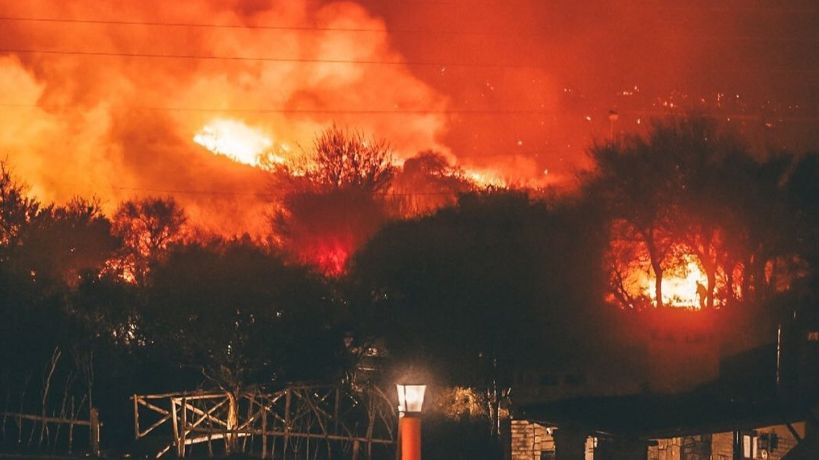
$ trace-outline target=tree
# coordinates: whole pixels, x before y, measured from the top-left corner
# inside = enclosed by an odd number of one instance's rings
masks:
[[[618,141],[593,146],[590,151],[595,167],[594,173],[586,178],[586,193],[604,202],[612,218],[611,235],[614,244],[632,244],[636,241],[641,242],[645,249],[654,277],[654,291],[657,307],[663,307],[662,282],[666,258],[671,248],[671,241],[668,231],[673,208],[671,197],[675,175],[673,164],[663,160],[668,158],[660,145],[637,136],[630,136]],[[619,275],[617,266],[611,268],[615,277]]]
[[[796,246],[797,254],[806,263],[808,272],[800,284],[806,296],[811,296],[815,299],[819,294],[819,202],[816,198],[819,194],[819,153],[811,153],[798,158],[793,167],[785,188],[785,192],[788,214],[793,217],[793,231],[787,240]]]
[[[644,254],[654,275],[654,292],[657,307],[663,306],[662,280],[665,273],[685,265],[687,256],[693,256],[707,277],[704,304],[710,308],[716,307],[718,297],[724,302],[734,302],[737,292],[749,301],[751,291],[758,300],[765,299],[776,276],[765,276],[766,267],[772,266],[774,274],[785,269],[794,253],[786,247],[790,219],[786,211],[783,186],[789,161],[782,156],[773,156],[763,161],[756,160],[733,133],[706,119],[693,117],[655,124],[647,136],[629,136],[618,142],[595,146],[590,150],[597,167],[594,174],[587,176],[586,190],[606,204],[610,212],[612,239],[609,261],[614,294],[624,306],[636,304],[622,287],[623,272],[634,271]],[[739,289],[735,280],[741,278]]]
[[[113,234],[122,240],[125,250],[121,258],[121,265],[120,270],[124,272],[125,276],[135,278],[139,280],[144,278],[151,264],[157,262],[170,245],[182,241],[184,228],[187,219],[183,211],[173,198],[159,198],[153,197],[136,200],[130,200],[122,203],[115,213],[113,220]]]
[[[489,402],[492,426],[497,430],[498,411],[516,373],[528,367],[554,363],[558,360],[575,358],[601,335],[586,328],[600,323],[584,320],[602,296],[596,269],[603,241],[596,230],[596,212],[587,205],[547,207],[545,203],[531,201],[523,192],[497,192],[463,195],[456,206],[422,218],[389,224],[368,242],[354,260],[350,276],[352,305],[358,310],[359,336],[362,340],[383,338],[393,361],[404,367],[410,363],[420,364],[442,384],[466,385],[485,393]],[[549,349],[548,355],[531,351]]]
[[[405,160],[401,168],[397,170],[391,184],[390,190],[393,195],[391,201],[399,217],[406,218],[431,213],[445,206],[455,205],[459,194],[471,191],[474,187],[463,177],[463,173],[459,168],[452,166],[442,154],[432,151],[424,151],[411,158]]]
[[[386,141],[375,139],[366,139],[362,133],[343,130],[333,125],[316,138],[314,145],[314,155],[315,167],[307,174],[310,180],[326,189],[336,190],[348,188],[355,188],[374,193],[386,190],[394,174],[392,163],[392,152]]]
[[[715,293],[720,261],[724,260],[730,224],[728,216],[734,204],[726,192],[728,183],[723,176],[725,167],[738,168],[740,163],[752,161],[749,153],[732,133],[724,130],[711,121],[701,118],[690,118],[655,126],[650,142],[658,147],[656,153],[674,168],[672,187],[666,191],[673,212],[669,230],[675,234],[675,240],[682,243],[684,250],[694,252],[707,277],[706,292],[706,306],[713,309],[715,302]]]
[[[238,418],[236,402],[240,392],[252,385],[267,387],[289,381],[332,378],[339,372],[342,338],[334,323],[334,315],[329,294],[323,280],[301,267],[287,265],[280,258],[246,242],[213,243],[207,246],[188,244],[175,249],[151,271],[146,303],[143,308],[142,327],[149,342],[164,356],[168,356],[181,366],[201,373],[208,383],[223,390],[230,400],[228,429],[235,429]]]
[[[11,254],[15,251],[19,243],[20,235],[23,229],[29,222],[32,217],[39,211],[40,205],[36,200],[27,196],[24,187],[15,180],[7,164],[3,160],[0,164],[0,262],[6,262]]]
[[[314,165],[301,180],[291,180],[287,182],[290,188],[285,195],[282,207],[273,218],[273,227],[283,243],[283,247],[299,261],[317,266],[326,274],[338,275],[344,270],[349,256],[387,220],[387,211],[383,194],[392,178],[391,152],[385,141],[366,140],[361,133],[351,133],[334,126],[325,131],[315,140]]]
[[[74,198],[64,206],[50,206],[41,208],[30,218],[30,222],[20,233],[21,248],[16,261],[20,269],[34,274],[40,279],[46,278],[75,287],[85,275],[97,276],[119,248],[118,240],[111,235],[111,223],[103,214],[97,201]]]

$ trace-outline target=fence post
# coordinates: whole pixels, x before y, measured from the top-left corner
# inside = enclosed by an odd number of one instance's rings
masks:
[[[264,399],[261,399],[262,402],[261,407],[261,424],[262,448],[261,455],[262,459],[266,459],[267,457],[267,408],[264,403]]]
[[[133,398],[134,422],[134,430],[135,440],[139,439],[140,432],[139,425],[139,412],[138,395],[134,393]]]
[[[174,446],[176,449],[176,454],[178,458],[181,458],[181,454],[179,444],[180,439],[179,435],[176,402],[174,397],[170,397],[171,407],[172,429],[172,433],[174,441]]]
[[[291,387],[288,386],[285,391],[286,391],[285,398],[284,436],[283,447],[283,455],[286,459],[289,442],[290,427],[291,421],[290,417],[291,403]]]
[[[353,440],[352,455],[352,460],[358,460],[359,458],[360,448],[360,444],[358,439]]]
[[[90,451],[91,455],[97,457],[100,453],[100,426],[98,410],[92,407],[90,410]]]
[[[180,458],[184,458],[186,454],[186,448],[187,426],[187,398],[183,396],[181,403],[182,414],[181,417],[181,428],[179,446],[180,454]]]

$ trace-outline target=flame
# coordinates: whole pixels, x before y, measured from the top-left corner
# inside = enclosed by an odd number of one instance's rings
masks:
[[[312,260],[309,261],[317,266],[323,274],[330,276],[336,276],[341,275],[344,271],[351,252],[349,248],[337,241],[327,241],[319,246],[311,256]]]
[[[505,188],[507,185],[505,180],[495,173],[487,170],[465,169],[464,176],[476,185],[481,188],[497,187],[498,188]]]
[[[253,128],[239,121],[226,119],[216,119],[207,124],[193,137],[193,141],[214,153],[225,156],[235,161],[252,166],[259,166],[262,154],[271,149],[273,145],[272,139],[259,129]],[[279,164],[284,163],[285,159],[277,155],[272,155],[272,161]]]
[[[677,273],[664,276],[662,283],[662,295],[664,305],[672,307],[693,308],[700,309],[700,290],[699,285],[703,287],[707,286],[707,277],[703,272],[693,255],[687,255],[683,257],[684,265],[672,271]],[[648,295],[652,300],[656,301],[656,295],[654,291],[654,280],[647,276],[643,289],[644,293]]]
[[[133,263],[130,263],[122,258],[116,257],[106,261],[102,269],[98,275],[100,278],[106,275],[113,275],[119,278],[123,281],[129,284],[136,284],[137,281],[136,276],[136,270]]]

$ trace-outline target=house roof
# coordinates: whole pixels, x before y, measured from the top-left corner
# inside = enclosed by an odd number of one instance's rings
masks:
[[[806,420],[808,407],[804,403],[787,405],[774,399],[749,401],[730,398],[713,391],[699,391],[678,395],[641,394],[617,397],[595,397],[571,399],[553,403],[535,404],[522,407],[522,415],[526,418],[557,426],[568,426],[588,432],[601,432],[619,436],[646,439],[654,439],[689,435],[742,430]]]

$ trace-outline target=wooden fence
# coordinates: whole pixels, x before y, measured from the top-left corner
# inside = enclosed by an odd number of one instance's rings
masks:
[[[67,450],[69,454],[73,453],[75,428],[79,426],[88,427],[88,453],[94,456],[98,456],[100,452],[100,432],[101,424],[99,420],[98,411],[91,407],[88,420],[11,412],[0,412],[2,419],[2,434],[6,435],[6,429],[9,422],[16,424],[18,437],[17,444],[23,446],[24,428],[24,422],[29,422],[30,427],[27,446],[30,447],[35,436],[35,432],[39,432],[38,447],[42,447],[44,438],[47,442],[53,437],[55,445],[60,433],[60,427],[67,426],[66,436]],[[55,428],[52,436],[50,426]]]
[[[272,393],[242,392],[234,403],[233,421],[230,414],[231,396],[222,392],[175,393],[133,396],[134,434],[137,440],[151,436],[168,440],[156,454],[156,459],[172,451],[178,458],[184,458],[196,446],[209,454],[233,446],[237,451],[258,455],[262,458],[294,458],[317,459],[373,457],[374,452],[394,452],[397,418],[394,404],[380,388],[371,386],[356,390],[327,386],[291,386]]]

